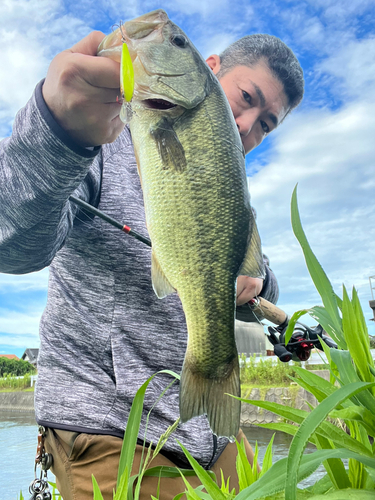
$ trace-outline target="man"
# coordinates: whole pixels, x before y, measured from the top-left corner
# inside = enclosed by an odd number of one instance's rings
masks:
[[[2,142],[0,150],[1,207],[0,271],[15,274],[34,271],[50,265],[48,302],[40,324],[41,339],[35,402],[37,422],[47,428],[46,448],[54,457],[53,471],[64,500],[92,498],[91,473],[96,477],[105,500],[112,498],[124,430],[135,392],[152,374],[166,367],[180,373],[186,347],[186,328],[182,309],[177,295],[158,301],[152,289],[150,277],[150,250],[138,241],[125,237],[116,229],[78,209],[68,198],[73,193],[117,219],[126,221],[136,231],[146,234],[142,194],[129,130],[119,121],[119,65],[112,60],[95,57],[103,33],[93,32],[69,50],[62,52],[52,62],[45,80],[38,85],[29,103],[17,115],[12,136]],[[246,153],[256,147],[301,100],[303,92],[302,70],[292,52],[276,38],[262,34],[240,40],[222,54],[209,57],[207,63],[219,78],[231,106]],[[174,434],[204,467],[231,477],[231,487],[236,485],[235,461],[236,449],[227,439],[213,436],[205,416],[199,416],[180,426]],[[168,375],[153,378],[146,395],[139,439],[145,435],[147,413],[153,407],[147,426],[146,441],[155,444],[160,436],[178,417],[178,386],[171,387],[159,402],[158,397],[170,381]],[[238,280],[237,301],[249,316],[248,300],[259,294],[272,301],[277,299],[277,284],[268,267],[265,281],[240,276]],[[175,439],[169,439],[162,452],[151,464],[187,467],[187,462]],[[161,500],[171,499],[185,487],[180,478],[161,481]],[[142,485],[142,500],[156,494],[157,480],[148,477]],[[137,448],[134,473],[141,456]],[[249,458],[253,457],[250,445],[245,441]],[[198,481],[191,477],[190,482],[196,487]]]

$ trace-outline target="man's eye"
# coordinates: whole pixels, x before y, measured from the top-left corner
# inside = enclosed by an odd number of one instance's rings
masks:
[[[263,130],[265,133],[269,133],[270,129],[266,122],[262,121],[260,122],[261,124],[261,126]]]
[[[252,103],[252,99],[251,95],[246,92],[247,91],[242,91],[243,97],[247,103],[251,105]]]

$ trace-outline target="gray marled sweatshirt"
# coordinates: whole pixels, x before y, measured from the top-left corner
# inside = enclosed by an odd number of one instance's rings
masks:
[[[180,373],[188,340],[183,311],[176,294],[159,301],[153,291],[150,276],[150,249],[144,244],[125,235],[105,222],[78,209],[68,198],[73,194],[147,236],[142,194],[130,134],[127,128],[114,143],[90,151],[75,144],[54,120],[43,100],[40,82],[30,102],[17,114],[12,136],[0,143],[0,272],[17,274],[28,273],[49,266],[48,300],[40,325],[40,347],[35,401],[37,422],[48,427],[83,432],[123,436],[132,402],[137,389],[155,372],[166,368]],[[216,446],[205,415],[181,425],[165,446],[165,454],[172,454],[177,464],[187,465],[175,438],[179,439],[205,468],[214,462],[226,446],[227,439],[219,438]],[[147,428],[146,441],[156,443],[159,437],[178,417],[178,384],[174,384],[154,407]],[[147,414],[162,391],[172,379],[169,375],[159,375],[153,379],[146,393],[140,438],[144,437]],[[277,297],[277,283],[269,269],[262,295],[273,302]],[[242,308],[242,320],[250,311]]]

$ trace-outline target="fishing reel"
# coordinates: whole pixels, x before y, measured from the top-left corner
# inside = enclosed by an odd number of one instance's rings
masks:
[[[280,325],[276,327],[268,326],[268,338],[274,347],[274,352],[282,362],[289,362],[290,360],[299,361],[307,361],[310,357],[312,349],[317,348],[323,351],[322,342],[324,342],[328,347],[337,348],[336,344],[333,340],[323,333],[324,331],[320,324],[313,328],[298,322],[297,321],[292,335],[287,345],[285,345],[285,334],[288,324],[288,323]]]
[[[267,336],[269,340],[274,347],[274,352],[282,362],[297,361],[305,361],[309,359],[311,354],[311,350],[315,348],[323,350],[322,341],[330,348],[337,348],[337,344],[329,337],[328,337],[320,324],[315,327],[310,327],[299,322],[296,322],[293,333],[287,345],[285,345],[285,335],[290,319],[285,312],[261,297],[257,297],[249,301],[250,306],[254,312],[258,311],[265,318],[277,325],[276,327],[269,326]]]

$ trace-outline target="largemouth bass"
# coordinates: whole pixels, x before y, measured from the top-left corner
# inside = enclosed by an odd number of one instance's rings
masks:
[[[238,433],[240,420],[240,402],[226,394],[240,396],[239,363],[234,332],[237,275],[243,274],[254,277],[265,277],[260,241],[251,208],[245,170],[244,151],[231,109],[219,82],[197,50],[180,28],[170,21],[165,11],[157,10],[126,23],[102,41],[97,53],[120,61],[122,43],[126,41],[133,64],[135,87],[131,105],[125,104],[123,115],[129,121],[144,197],[147,226],[152,243],[152,284],[159,299],[177,291],[186,317],[188,333],[188,344],[180,380],[180,414],[182,422],[206,413],[212,430],[216,435],[231,437]]]

